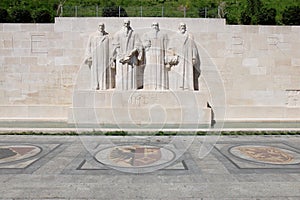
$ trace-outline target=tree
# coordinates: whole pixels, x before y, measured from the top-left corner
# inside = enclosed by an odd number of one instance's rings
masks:
[[[260,12],[258,16],[258,24],[265,25],[276,25],[276,9],[272,8],[269,8],[263,7]]]
[[[241,13],[241,20],[240,20],[242,24],[246,25],[250,25],[252,22],[252,18],[251,14],[248,13],[250,12],[244,11]]]
[[[259,15],[261,11],[262,4],[261,0],[247,0],[247,5],[245,9],[241,14],[241,20],[242,24],[243,24],[250,25],[248,24],[254,25],[258,24],[258,21]]]
[[[6,9],[0,8],[0,23],[5,23],[9,22],[9,15]]]
[[[53,18],[50,12],[51,11],[49,11],[46,9],[43,9],[39,10],[35,13],[34,20],[37,23],[49,23],[53,22]]]
[[[292,7],[287,7],[284,11],[283,15],[282,16],[282,20],[283,24],[288,25],[300,25],[300,17],[299,12],[300,14],[300,7],[298,6],[290,6]]]
[[[241,16],[241,23],[245,25],[259,25],[257,24],[266,25],[276,25],[276,16],[277,12],[276,9],[267,7],[264,7],[261,1],[262,0],[247,0],[247,5],[244,11],[242,11]]]
[[[15,23],[32,23],[33,21],[33,19],[30,12],[28,10],[24,9],[17,8],[13,10],[11,16],[12,18],[12,22]]]
[[[119,8],[118,6],[114,6],[112,7],[104,7],[103,10],[102,17],[119,17]],[[120,17],[128,17],[128,16],[124,8],[120,7]]]

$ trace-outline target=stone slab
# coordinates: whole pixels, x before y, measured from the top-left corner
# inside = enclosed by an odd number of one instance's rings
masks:
[[[208,91],[209,103],[216,115],[215,119],[227,121],[266,121],[270,120],[285,121],[296,121],[300,119],[299,104],[300,76],[299,63],[300,28],[296,26],[252,26],[226,25],[225,19],[155,18],[130,18],[133,29],[141,35],[146,31],[150,30],[152,22],[157,21],[160,25],[161,30],[166,31],[170,36],[178,31],[178,23],[183,22],[187,24],[188,31],[193,34],[200,54],[201,64],[200,91]],[[0,43],[0,103],[0,119],[19,119],[24,120],[37,119],[50,120],[61,119],[68,120],[68,108],[72,107],[72,96],[73,88],[80,87],[89,88],[90,72],[87,66],[83,64],[85,51],[89,35],[97,29],[99,21],[105,22],[107,31],[111,36],[122,27],[124,18],[104,18],[93,17],[89,18],[56,18],[54,24],[0,24],[0,35],[3,40]],[[105,100],[95,102],[100,109],[104,101],[106,106],[110,103]],[[173,98],[167,99],[159,105],[164,105],[168,103],[174,104]],[[207,103],[200,98],[197,103],[202,107]],[[78,77],[79,70],[84,69],[83,77]],[[219,109],[218,105],[228,108],[225,116],[224,109]],[[85,81],[76,82],[76,78],[80,78]],[[54,108],[62,105],[67,108]],[[144,100],[140,99],[135,101],[137,103]],[[89,101],[77,99],[82,102]],[[42,108],[49,106],[48,110]],[[220,104],[218,98],[222,99]]]
[[[199,151],[204,143],[215,139],[212,137],[183,137],[187,141],[193,141],[185,153],[178,162],[184,160],[186,168],[170,169],[166,168],[149,173],[136,174],[123,172],[109,168],[102,169],[98,167],[102,163],[96,163],[99,165],[83,165],[81,170],[80,165],[84,159],[93,158],[94,155],[89,152],[84,139],[95,142],[92,146],[105,145],[163,145],[171,141],[175,137],[102,137],[96,136],[88,138],[64,136],[7,136],[0,135],[1,143],[6,145],[27,144],[43,146],[62,144],[25,170],[1,169],[0,178],[0,190],[2,199],[125,199],[205,199],[213,200],[226,199],[241,199],[245,200],[258,199],[266,200],[271,199],[299,199],[300,195],[299,173],[291,172],[282,168],[274,171],[270,169],[251,171],[245,169],[233,170],[227,170],[229,160],[217,152],[211,152],[203,158],[199,158]],[[299,147],[300,141],[299,136],[260,136],[236,137],[224,136],[219,138],[218,144],[227,144],[234,146],[244,144],[283,143],[291,147]],[[88,168],[94,166],[99,168]]]
[[[299,112],[300,114],[300,108],[298,107],[289,108],[285,106],[229,106],[231,107],[226,107],[226,114],[225,121],[250,121],[248,122],[255,121],[262,121],[260,122],[267,121],[278,121],[276,122],[285,121],[299,121],[300,119]]]
[[[47,105],[1,105],[0,108],[0,120],[15,120],[19,121],[26,120],[32,120],[41,121],[45,120],[54,121],[67,121],[67,114],[69,106]]]
[[[86,124],[90,123],[103,124],[121,124],[144,125],[152,126],[160,124],[165,125],[192,124],[207,124],[211,123],[211,110],[207,107],[208,95],[202,92],[178,91],[145,91],[141,90],[131,91],[90,91],[92,90],[84,91],[80,90],[74,92],[73,101],[73,106],[69,111],[69,123]]]
[[[83,90],[74,90],[73,97],[73,107],[105,107],[111,108],[116,107],[147,107],[155,105],[159,105],[164,108],[194,107],[199,107],[203,108],[207,107],[208,100],[209,96],[207,93],[199,91],[158,91],[136,90],[131,91],[109,90],[105,91]]]

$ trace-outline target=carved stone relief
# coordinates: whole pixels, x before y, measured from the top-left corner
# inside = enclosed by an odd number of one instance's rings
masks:
[[[100,23],[96,32],[90,35],[86,52],[85,60],[85,64],[88,65],[91,71],[91,90],[105,90],[109,89],[124,90],[133,90],[137,89],[150,90],[199,90],[198,81],[200,74],[200,58],[196,44],[192,35],[187,30],[186,24],[180,23],[178,32],[169,38],[165,32],[161,31],[158,22],[153,22],[151,26],[151,30],[143,34],[142,37],[131,27],[129,20],[124,20],[121,30],[111,36],[105,31],[105,25]]]

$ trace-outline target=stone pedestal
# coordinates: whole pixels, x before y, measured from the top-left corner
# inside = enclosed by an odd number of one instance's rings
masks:
[[[211,109],[207,107],[208,96],[206,93],[193,91],[148,91],[141,90],[129,91],[117,91],[119,90],[103,91],[80,90],[74,91],[73,100],[73,107],[70,108],[68,122],[71,123],[75,123],[80,126],[81,125],[96,124],[100,126],[116,126],[124,128],[125,127],[142,127],[146,128],[165,127],[196,127],[199,125],[209,125],[211,122]]]

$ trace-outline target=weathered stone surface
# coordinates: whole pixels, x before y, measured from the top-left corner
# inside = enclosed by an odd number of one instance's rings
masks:
[[[150,29],[151,25],[154,21],[159,23],[161,29],[170,35],[176,32],[180,22],[185,23],[189,32],[193,35],[199,51],[201,63],[200,90],[206,91],[211,95],[207,99],[214,112],[218,106],[227,107],[228,119],[238,120],[257,119],[299,120],[300,116],[298,111],[300,103],[299,97],[295,96],[300,89],[300,63],[299,58],[300,52],[300,28],[293,26],[251,26],[225,25],[224,19],[201,19],[135,18],[131,18],[131,24],[134,30],[141,36]],[[10,111],[1,112],[0,118],[12,117],[16,114],[15,118],[29,118],[28,111],[23,114],[19,106],[37,106],[31,111],[32,116],[52,119],[58,118],[67,120],[68,116],[67,112],[49,112],[39,111],[44,105],[64,110],[64,106],[71,107],[73,88],[88,89],[90,85],[90,72],[87,66],[83,64],[85,51],[89,35],[94,32],[99,22],[105,22],[106,30],[111,37],[119,30],[123,22],[123,18],[56,18],[55,24],[0,24],[0,69],[1,73],[0,80],[0,106],[5,107],[9,105]],[[291,90],[296,92],[285,92]]]
[[[209,124],[211,121],[211,109],[207,107],[208,95],[202,92],[178,91],[135,91],[131,92],[125,91],[101,91],[79,90],[74,92],[73,101],[73,106],[69,111],[69,116],[74,116],[68,119],[70,123],[83,124],[93,123],[104,124],[120,124],[131,125],[138,124],[151,126],[164,125],[185,125],[190,124],[194,126],[198,124]]]
[[[257,199],[266,200],[299,199],[300,191],[300,184],[299,165],[291,165],[284,163],[276,164],[277,170],[273,165],[266,162],[260,163],[255,161],[262,158],[278,160],[293,155],[293,161],[299,160],[299,149],[300,141],[298,136],[237,136],[233,137],[227,136],[219,137],[214,148],[210,149],[205,157],[199,158],[199,152],[206,148],[206,144],[212,140],[214,136],[201,137],[183,136],[180,140],[180,136],[161,137],[157,136],[141,136],[137,137],[131,136],[58,136],[0,135],[0,150],[1,155],[0,176],[0,190],[2,199],[120,199],[203,199],[216,200],[223,199],[227,200],[234,199],[252,200]],[[162,167],[150,173],[126,173],[114,169],[107,163],[95,162],[94,156],[103,156],[106,161],[123,163],[129,162],[135,158],[144,158],[147,163],[151,162],[151,151],[132,151],[138,148],[142,150],[146,149],[141,147],[154,147],[171,151],[177,155],[180,143],[172,149],[168,148],[171,140],[176,138],[180,141],[187,141],[192,142],[182,156],[166,167]],[[246,148],[248,144],[255,148],[250,152],[254,158],[250,161],[242,158],[241,154],[233,155],[228,150],[241,147]],[[25,153],[23,157],[19,155],[10,157],[6,150],[24,146],[35,150]],[[147,168],[158,166],[163,162],[167,162],[172,156],[158,157],[153,158],[159,160]],[[172,169],[179,160],[184,162],[185,168]],[[109,153],[113,149],[123,150],[111,157]],[[8,163],[4,156],[16,161]],[[123,168],[134,170],[133,166],[127,166]],[[29,155],[34,155],[25,159],[21,159]],[[40,153],[35,155],[40,148]]]

